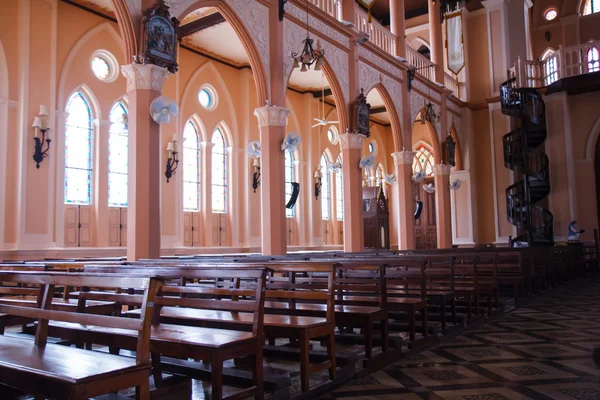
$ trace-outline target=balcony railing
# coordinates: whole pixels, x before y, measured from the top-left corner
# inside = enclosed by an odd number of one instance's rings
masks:
[[[339,11],[338,6],[335,1],[329,0],[309,0],[309,2],[317,7],[329,15],[336,19],[338,19],[338,13]]]
[[[444,74],[444,85],[447,89],[451,90],[455,97],[459,99],[459,85],[456,78],[446,72]]]
[[[547,86],[560,79],[584,74],[592,72],[600,71],[600,63],[599,59],[600,51],[600,40],[596,40],[580,45],[566,47],[560,46],[558,51],[548,56],[543,60],[538,61],[532,60],[522,60],[518,58],[515,64],[509,71],[509,78],[516,78],[517,87],[539,88]]]
[[[435,81],[434,63],[411,47],[407,45],[406,50],[407,59],[408,63],[417,69],[417,73],[429,80],[433,82]]]
[[[359,7],[357,5],[356,10],[356,27],[360,31],[369,35],[370,37],[370,41],[385,52],[393,56],[396,54],[396,37],[389,30],[374,19],[373,19],[371,23],[368,22],[368,14]]]

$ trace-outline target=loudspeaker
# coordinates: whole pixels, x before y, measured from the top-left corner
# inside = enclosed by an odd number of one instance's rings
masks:
[[[300,184],[295,182],[292,182],[292,193],[290,199],[287,204],[286,207],[287,209],[291,209],[294,207],[298,197],[300,188]]]
[[[415,219],[419,219],[423,209],[423,202],[421,201],[416,201],[416,208],[414,213],[414,217]]]

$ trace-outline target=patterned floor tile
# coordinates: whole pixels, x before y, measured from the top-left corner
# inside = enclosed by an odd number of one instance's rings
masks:
[[[534,331],[535,335],[544,337],[554,341],[565,342],[586,341],[599,339],[597,335],[591,334],[581,331],[570,330],[562,329],[564,330],[542,331]]]
[[[440,363],[447,363],[452,361],[429,350],[407,357],[398,362],[393,365],[413,365],[417,364]]]
[[[454,366],[434,367],[410,368],[402,368],[402,373],[408,376],[415,381],[424,386],[429,387],[452,385],[464,385],[471,384],[488,383],[492,381],[463,366],[455,365]]]
[[[586,373],[592,375],[600,377],[600,367],[597,366],[590,357],[586,357],[586,358],[574,360],[559,360],[553,361],[559,364],[564,365],[572,369]]]
[[[545,330],[556,329],[556,325],[551,325],[551,324],[534,321],[529,321],[525,322],[503,322],[499,323],[500,326],[513,329],[520,330]]]
[[[547,396],[554,400],[595,400],[600,399],[600,383],[582,382],[572,383],[555,384],[530,386],[529,388],[537,392]]]
[[[529,397],[520,394],[507,388],[501,387],[496,388],[489,388],[483,389],[479,388],[475,389],[439,391],[433,392],[444,400],[534,400]]]
[[[515,362],[513,363],[485,364],[480,364],[481,367],[490,371],[510,381],[550,380],[559,379],[568,379],[577,378],[577,376],[560,370],[538,362]]]
[[[588,319],[583,320],[579,319],[580,320],[562,320],[552,321],[556,325],[562,326],[570,329],[587,329],[600,328],[600,322],[592,320],[586,320]]]
[[[514,343],[538,342],[542,340],[519,332],[502,332],[504,333],[499,333],[479,334],[474,336],[482,339],[496,343],[509,344]]]
[[[514,345],[510,346],[510,349],[514,349],[531,355],[536,357],[545,358],[568,357],[580,357],[589,355],[588,351],[577,349],[564,345],[556,343],[538,343],[540,344],[518,345]]]
[[[472,346],[467,348],[449,348],[444,350],[466,361],[480,361],[503,360],[511,360],[523,358],[521,356],[499,348],[491,346],[477,347]]]
[[[440,345],[439,346],[440,348],[449,347],[461,346],[472,345],[482,345],[486,343],[477,340],[473,338],[465,336],[460,336],[451,340]]]
[[[569,319],[569,316],[567,316],[555,313],[532,313],[530,314],[524,315],[524,317],[540,321],[549,320],[553,321],[563,319]]]

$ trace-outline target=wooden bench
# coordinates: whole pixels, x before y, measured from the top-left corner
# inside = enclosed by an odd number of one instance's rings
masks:
[[[7,314],[30,319],[38,319],[35,340],[30,340],[22,337],[0,336],[0,383],[32,394],[39,398],[84,399],[129,388],[136,387],[136,399],[149,399],[149,374],[151,369],[149,346],[151,320],[155,295],[162,284],[161,280],[150,278],[134,278],[129,276],[74,274],[39,272],[20,272],[0,271],[0,281],[26,285],[40,285],[38,300],[36,307],[0,304],[0,312]],[[51,306],[56,286],[68,285],[103,287],[110,287],[114,285],[133,286],[144,288],[144,293],[141,297],[142,311],[140,319],[131,319],[108,316],[91,315],[74,312],[52,310]],[[48,343],[48,326],[51,321],[100,326],[110,329],[125,329],[136,332],[136,359]]]
[[[187,278],[214,281],[221,278],[244,279],[254,282],[253,289],[205,287],[192,289],[192,288],[164,285],[155,300],[155,316],[151,331],[151,348],[156,386],[162,386],[161,355],[176,358],[186,359],[190,358],[202,360],[211,364],[212,399],[223,399],[223,362],[230,359],[249,357],[253,359],[253,386],[237,392],[226,398],[234,399],[253,396],[258,399],[263,399],[263,359],[262,355],[264,322],[263,317],[266,270],[262,268],[246,269],[196,269],[185,273]],[[130,331],[116,330],[62,323],[52,323],[49,328],[52,334],[66,339],[109,346],[113,349],[135,349],[135,336]],[[121,305],[139,307],[141,299],[139,295],[114,292],[94,292],[76,292],[81,308],[90,300],[114,301]],[[230,324],[222,323],[217,330],[202,322],[191,326],[182,323],[188,315],[192,321],[205,319],[210,321],[210,315],[224,317],[220,320],[229,318]],[[140,308],[124,314],[133,318],[141,313]],[[176,278],[171,272],[162,274],[165,280]],[[199,295],[203,298],[181,297],[191,292]],[[238,320],[243,320],[243,330],[234,328],[239,328]],[[161,274],[160,270],[152,273]]]

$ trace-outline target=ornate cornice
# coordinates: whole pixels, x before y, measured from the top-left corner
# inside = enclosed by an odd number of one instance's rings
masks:
[[[407,150],[402,150],[404,151],[395,152],[391,154],[394,160],[394,164],[397,165],[412,165],[414,160],[415,152]]]
[[[436,176],[440,175],[441,176],[449,176],[451,172],[451,166],[447,164],[436,164],[438,165],[434,165],[434,175]]]
[[[290,110],[284,107],[280,107],[267,105],[267,106],[260,107],[255,109],[254,114],[258,119],[259,125],[260,128],[271,127],[281,127],[285,128],[287,125],[287,118]]]
[[[121,67],[122,73],[127,80],[127,94],[135,90],[142,90],[140,89],[151,90],[161,94],[164,82],[168,75],[168,70],[165,68],[150,64],[129,64]]]
[[[345,133],[343,134],[339,134],[340,145],[342,149],[362,149],[363,145],[363,142],[366,137],[365,135],[353,133]]]

